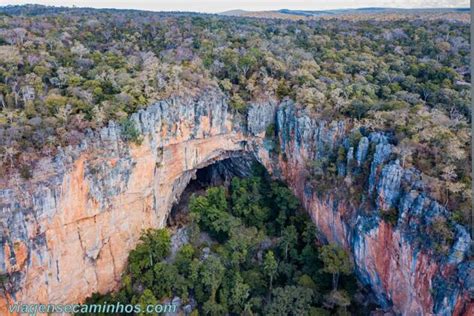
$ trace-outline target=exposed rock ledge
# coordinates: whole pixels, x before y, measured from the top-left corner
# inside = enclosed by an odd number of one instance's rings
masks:
[[[384,134],[374,133],[362,138],[356,148],[351,147],[347,139],[349,128],[344,122],[318,122],[296,112],[291,103],[277,105],[271,102],[252,107],[245,122],[229,113],[226,99],[219,91],[206,91],[197,99],[173,99],[155,104],[131,116],[145,137],[141,146],[122,142],[119,126],[113,123],[96,133],[91,132],[79,146],[65,148],[53,159],[46,158],[39,162],[30,182],[12,178],[6,186],[0,188],[0,223],[1,229],[0,272],[8,275],[0,310],[0,314],[7,314],[6,302],[20,301],[27,303],[69,303],[80,302],[93,292],[107,292],[117,287],[130,250],[136,245],[143,228],[164,226],[169,211],[197,170],[218,160],[244,152],[253,153],[272,174],[286,181],[312,216],[323,237],[341,244],[352,251],[360,280],[373,288],[383,306],[392,306],[395,312],[406,315],[473,315],[474,264],[466,258],[471,239],[463,227],[456,227],[456,242],[450,254],[444,257],[436,256],[416,243],[417,238],[424,238],[417,223],[428,223],[436,216],[446,216],[444,209],[423,192],[423,185],[416,170],[405,170],[391,156],[393,146]],[[347,164],[338,165],[338,174],[345,175],[353,159],[359,165],[369,162],[371,167],[367,197],[377,200],[374,210],[360,210],[330,193],[319,195],[307,180],[306,163],[307,159],[321,159],[339,145],[348,148]],[[391,207],[399,209],[400,216],[395,228],[380,219],[379,210]],[[279,140],[280,154],[275,154],[265,136],[266,126],[275,123]],[[372,161],[365,161],[370,144],[376,148]]]

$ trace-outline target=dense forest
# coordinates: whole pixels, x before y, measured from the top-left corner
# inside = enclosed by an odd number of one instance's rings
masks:
[[[255,168],[254,176],[247,178],[233,178],[230,186],[211,187],[199,194],[194,194],[189,201],[189,214],[180,214],[180,223],[185,225],[184,233],[186,241],[173,254],[170,229],[148,230],[142,235],[140,244],[129,254],[128,266],[122,278],[122,286],[119,291],[105,295],[95,294],[85,302],[90,304],[97,303],[113,305],[117,303],[139,304],[144,311],[147,305],[162,303],[178,296],[190,315],[366,315],[375,307],[367,297],[368,292],[358,284],[353,273],[354,266],[348,252],[333,244],[321,245],[316,239],[316,230],[309,216],[300,206],[296,198],[287,187],[280,183],[272,181],[266,173],[259,168]]]
[[[470,109],[469,24],[461,21],[442,19],[405,18],[385,20],[358,19],[354,21],[333,19],[296,21],[280,19],[257,19],[209,15],[85,9],[59,9],[34,7],[0,7],[0,176],[5,177],[13,169],[20,170],[21,177],[28,179],[38,157],[53,155],[59,146],[78,144],[88,129],[97,129],[111,120],[119,121],[132,140],[138,138],[133,127],[127,119],[128,115],[158,100],[181,95],[192,96],[209,87],[219,88],[228,96],[233,112],[244,116],[249,103],[290,98],[314,117],[324,120],[347,120],[356,127],[392,132],[404,167],[415,167],[421,170],[433,196],[452,211],[454,221],[467,224],[471,207]]]

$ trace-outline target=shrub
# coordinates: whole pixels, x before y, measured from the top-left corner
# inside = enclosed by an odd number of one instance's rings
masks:
[[[358,144],[360,140],[363,136],[359,130],[356,130],[350,135],[349,140],[352,147],[356,147]]]
[[[245,113],[248,107],[248,106],[244,100],[238,94],[234,94],[231,98],[230,103],[231,108],[236,111],[240,113]]]
[[[397,208],[393,207],[392,207],[385,211],[381,211],[381,215],[382,219],[393,226],[395,226],[398,220],[398,212]]]
[[[134,122],[128,118],[121,122],[121,126],[122,136],[125,141],[132,142],[138,145],[142,143],[143,139]]]
[[[444,255],[448,253],[452,244],[454,240],[454,233],[452,229],[446,219],[442,217],[437,217],[428,228],[429,234],[432,240],[433,248],[436,253]]]
[[[272,123],[268,125],[266,129],[265,137],[267,138],[271,138],[275,137],[275,135],[276,127],[274,123]]]

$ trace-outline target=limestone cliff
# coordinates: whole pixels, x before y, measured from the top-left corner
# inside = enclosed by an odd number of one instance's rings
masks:
[[[456,242],[449,254],[442,256],[435,254],[417,241],[423,234],[421,227],[437,216],[446,216],[446,211],[425,193],[417,171],[404,169],[393,154],[393,147],[388,136],[382,133],[371,133],[361,138],[355,146],[349,141],[350,129],[346,122],[320,122],[298,113],[290,102],[278,105],[272,102],[252,106],[246,118],[229,114],[226,98],[219,91],[207,90],[195,99],[177,98],[157,103],[135,114],[131,118],[143,136],[143,141],[140,145],[123,142],[120,126],[112,123],[98,132],[90,132],[79,146],[60,149],[60,154],[53,159],[45,158],[36,164],[32,180],[25,181],[13,176],[0,184],[0,225],[1,229],[0,272],[5,276],[2,314],[6,313],[6,302],[18,301],[32,303],[67,303],[80,302],[94,291],[105,292],[116,288],[130,251],[136,244],[143,228],[164,227],[168,212],[198,169],[230,156],[251,153],[275,176],[287,182],[309,211],[323,238],[340,243],[352,251],[360,280],[373,288],[383,306],[392,306],[396,312],[407,315],[442,314],[468,315],[474,311],[472,301],[473,265],[466,257],[471,239],[461,226],[456,227]],[[363,164],[370,167],[363,198],[374,203],[354,204],[350,199],[341,199],[335,189],[321,193],[313,182],[308,181],[307,161],[326,159],[341,145],[347,150],[347,162],[337,164],[340,177],[359,172]],[[394,226],[380,219],[380,212],[390,208],[399,209],[399,218]],[[265,130],[269,124],[275,124],[277,133],[274,140],[265,138]]]
[[[197,169],[243,149],[243,135],[231,122],[223,96],[214,92],[204,94],[197,100],[171,100],[160,102],[134,115],[132,119],[145,137],[141,145],[128,144],[121,140],[120,127],[113,123],[97,133],[92,133],[77,147],[64,149],[56,158],[40,161],[34,171],[33,180],[25,182],[13,179],[0,192],[2,247],[0,254],[0,271],[9,276],[5,284],[10,301],[54,303],[79,302],[95,291],[105,292],[115,288],[126,263],[128,253],[136,244],[144,228],[164,226],[167,213]]]
[[[264,165],[274,174],[286,180],[311,215],[323,238],[341,244],[350,249],[355,261],[357,275],[362,282],[371,286],[383,306],[392,306],[396,314],[411,315],[474,315],[474,263],[467,258],[471,241],[469,234],[462,226],[454,225],[455,241],[448,253],[440,255],[431,248],[434,242],[426,231],[435,219],[448,217],[447,211],[427,194],[419,172],[415,169],[404,169],[400,164],[389,136],[383,133],[373,132],[361,137],[356,145],[352,145],[350,140],[351,132],[347,122],[320,122],[298,112],[292,104],[282,104],[276,114],[277,145],[279,154],[268,154],[269,150],[262,148],[257,149]],[[355,197],[341,191],[362,183],[353,183],[341,188],[332,187],[324,192],[318,189],[319,184],[308,180],[307,161],[331,160],[335,152],[342,147],[346,159],[337,161],[337,176],[365,182],[359,192],[362,203],[354,203]],[[389,224],[381,218],[381,213],[393,208],[397,210],[398,218],[395,223]]]

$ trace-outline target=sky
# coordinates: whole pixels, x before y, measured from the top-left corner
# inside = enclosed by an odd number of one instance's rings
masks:
[[[71,6],[105,8],[126,8],[156,11],[184,11],[207,12],[213,13],[236,9],[240,9],[253,11],[285,9],[296,9],[315,10],[368,7],[397,7],[401,8],[454,7],[469,7],[469,0],[356,0],[320,0],[316,1],[292,0],[281,1],[273,0],[164,0],[36,0],[0,0],[0,5],[19,4],[33,3],[38,4],[60,6]]]

